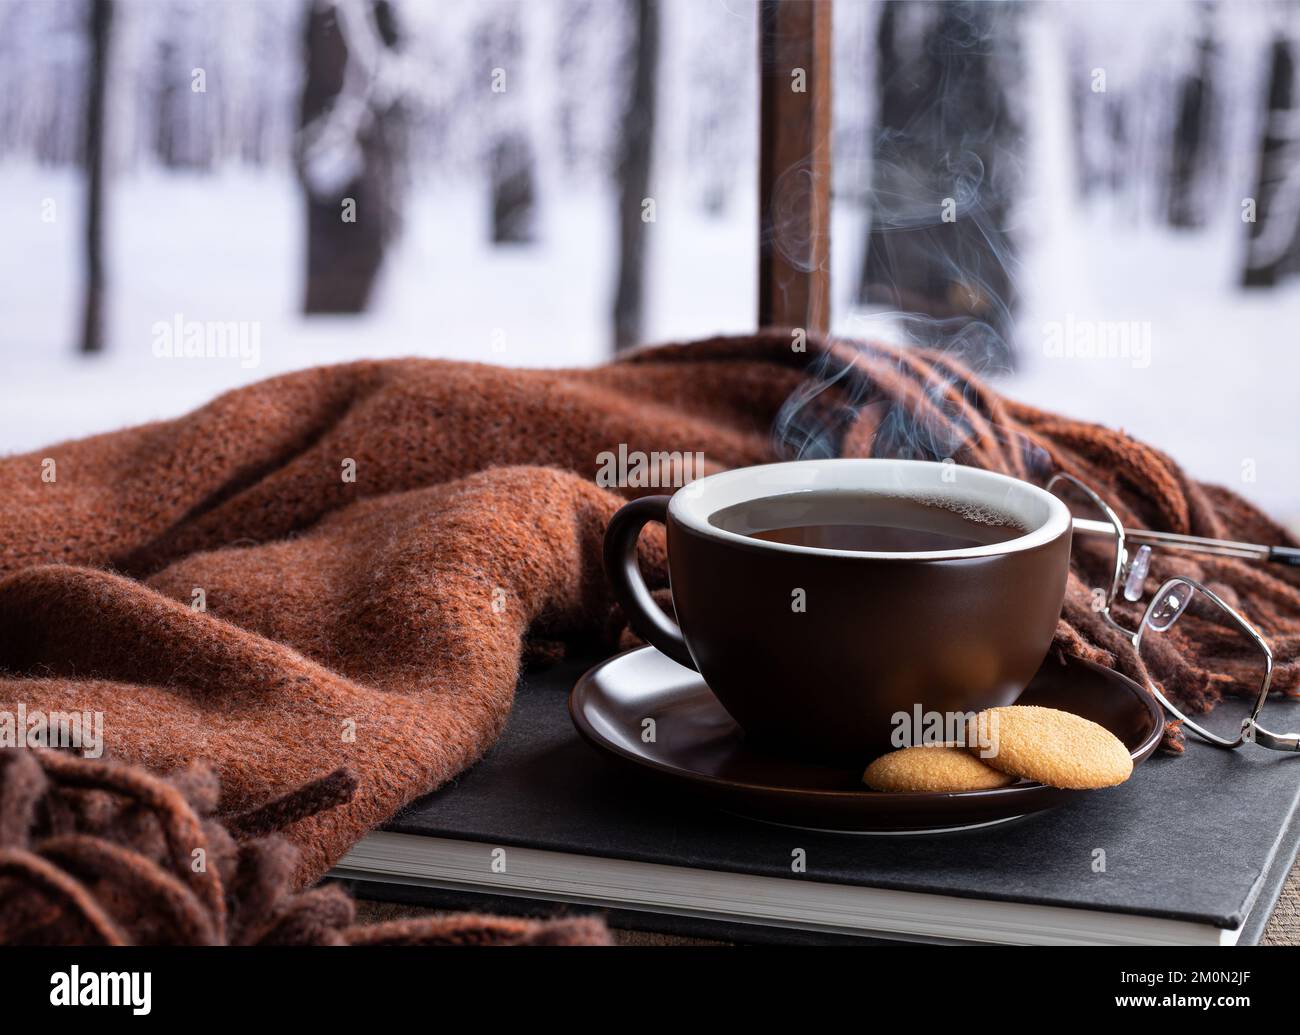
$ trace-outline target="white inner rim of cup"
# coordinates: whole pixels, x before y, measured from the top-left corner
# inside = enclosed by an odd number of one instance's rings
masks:
[[[673,495],[668,513],[683,526],[708,537],[774,551],[878,560],[954,559],[983,557],[1032,549],[1055,539],[1069,528],[1072,518],[1066,505],[1051,493],[1015,478],[975,468],[937,462],[879,459],[827,459],[768,464],[726,471],[687,484]],[[725,530],[711,523],[710,518],[721,509],[757,499],[803,492],[873,494],[914,499],[923,503],[956,507],[973,505],[1011,519],[1028,530],[1024,535],[1002,542],[955,550],[908,552],[885,552],[844,550],[779,543]]]

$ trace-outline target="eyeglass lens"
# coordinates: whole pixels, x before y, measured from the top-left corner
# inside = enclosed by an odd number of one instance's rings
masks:
[[[1189,582],[1176,580],[1161,588],[1149,606],[1139,640],[1139,654],[1150,675],[1187,721],[1221,742],[1234,743],[1240,738],[1243,721],[1252,715],[1267,671],[1267,658],[1252,634],[1224,607]]]

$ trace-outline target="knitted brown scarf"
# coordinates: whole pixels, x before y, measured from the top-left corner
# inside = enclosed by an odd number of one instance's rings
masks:
[[[585,637],[618,635],[599,561],[603,528],[622,499],[594,482],[604,452],[702,452],[710,470],[805,454],[944,456],[1038,481],[1056,466],[1077,474],[1108,496],[1125,520],[1151,528],[1289,544],[1291,538],[1233,493],[1192,482],[1165,454],[1116,432],[1004,400],[944,355],[813,340],[805,350],[784,330],[760,334],[645,350],[608,366],[576,371],[524,370],[425,360],[357,363],[303,371],[237,390],[184,417],[0,459],[0,711],[102,711],[106,744],[115,757],[159,773],[179,773],[202,759],[221,776],[216,813],[246,831],[278,830],[300,850],[295,880],[311,883],[366,831],[475,762],[495,739],[510,708],[522,653]],[[1156,558],[1154,578],[1175,570],[1210,583],[1251,617],[1271,640],[1278,659],[1275,686],[1293,693],[1300,677],[1300,588],[1295,574],[1229,561]],[[1086,580],[1071,578],[1056,647],[1144,677],[1138,658],[1094,613]],[[1164,675],[1167,691],[1193,711],[1213,706],[1224,686],[1219,664],[1202,671],[1174,663]],[[357,775],[346,801],[324,811],[268,805],[345,767]],[[654,529],[644,537],[644,564],[664,584],[663,535]]]
[[[0,751],[0,944],[99,945],[152,944],[185,945],[607,945],[604,923],[590,917],[539,921],[472,915],[430,917],[369,925],[354,925],[354,903],[337,884],[297,892],[291,884],[298,851],[282,838],[261,836],[260,830],[292,814],[302,817],[350,798],[356,779],[343,769],[224,826],[211,815],[219,795],[217,778],[209,768],[199,764],[160,778],[136,767],[79,758],[67,753],[42,749]]]

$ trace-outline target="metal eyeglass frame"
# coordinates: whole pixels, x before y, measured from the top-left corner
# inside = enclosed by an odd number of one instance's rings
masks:
[[[1169,713],[1208,743],[1226,749],[1234,749],[1249,741],[1271,749],[1282,751],[1300,751],[1300,734],[1275,734],[1262,727],[1257,721],[1268,697],[1274,664],[1272,649],[1250,622],[1205,585],[1188,577],[1176,576],[1164,581],[1147,606],[1137,631],[1127,629],[1112,616],[1111,607],[1131,563],[1126,546],[1126,531],[1117,514],[1094,490],[1072,475],[1060,471],[1049,479],[1045,488],[1051,493],[1060,483],[1068,483],[1086,495],[1108,521],[1116,543],[1115,562],[1101,615],[1109,625],[1126,636],[1140,654],[1142,639],[1148,628],[1160,633],[1167,630],[1184,611],[1194,592],[1200,592],[1222,610],[1258,647],[1265,660],[1263,680],[1248,717],[1243,719],[1238,737],[1231,740],[1208,731],[1182,713],[1161,691],[1154,681],[1148,678],[1148,687]],[[1224,554],[1217,541],[1206,540],[1204,549],[1198,551],[1195,537],[1180,537],[1179,548],[1185,551]],[[1181,598],[1174,591],[1180,584],[1192,590]],[[1136,596],[1126,593],[1126,597],[1134,602],[1140,599],[1139,591]],[[1150,546],[1145,543],[1142,548],[1149,557]],[[1145,578],[1145,558],[1139,578]],[[1085,528],[1088,533],[1095,533],[1097,528]],[[1078,522],[1075,526],[1100,523]],[[1173,609],[1165,615],[1161,608]]]

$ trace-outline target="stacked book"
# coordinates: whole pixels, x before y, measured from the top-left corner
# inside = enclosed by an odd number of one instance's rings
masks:
[[[1243,944],[1257,942],[1297,853],[1298,758],[1251,747],[1228,753],[1190,741],[1183,757],[1154,756],[1120,787],[1083,794],[1061,808],[990,827],[941,834],[855,835],[791,828],[732,817],[643,783],[578,738],[566,711],[567,694],[592,658],[524,676],[507,732],[486,758],[454,783],[418,802],[354,847],[333,872],[367,897],[446,907],[528,912],[599,910],[620,926],[749,941],[917,940],[962,943],[1061,944]]]

